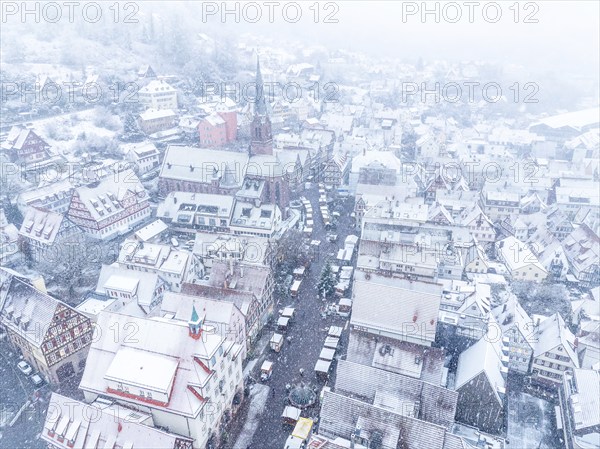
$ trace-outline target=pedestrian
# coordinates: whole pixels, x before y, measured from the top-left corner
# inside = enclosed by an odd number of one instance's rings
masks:
[[[300,376],[303,377],[304,371],[303,367],[302,369],[301,367],[299,371],[300,372]]]
[[[275,395],[275,389],[276,388],[272,387],[272,396],[274,399]]]

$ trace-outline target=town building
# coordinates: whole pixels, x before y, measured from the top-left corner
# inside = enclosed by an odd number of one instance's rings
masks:
[[[176,89],[163,80],[152,80],[138,91],[138,98],[140,103],[147,107],[145,108],[159,110],[164,109],[177,110],[178,106],[177,93]]]
[[[125,407],[114,402],[100,399],[88,404],[73,399],[53,392],[50,399],[40,438],[46,443],[49,449],[94,448],[107,447],[157,449],[193,449],[192,438],[167,432],[163,429],[156,428],[151,415],[132,408]]]
[[[246,329],[248,345],[253,343],[262,327],[266,324],[274,306],[274,277],[270,267],[235,264],[232,259],[226,262],[214,262],[209,275],[209,279],[199,279],[194,283],[185,283],[181,292],[189,295],[213,298],[217,298],[221,301],[233,302],[244,315],[246,323]]]
[[[103,312],[98,318],[98,329],[118,329],[118,332],[104,331],[91,346],[86,367],[80,385],[87,402],[95,401],[100,397],[107,397],[120,404],[138,409],[152,417],[155,426],[192,439],[194,449],[204,449],[212,437],[212,444],[217,443],[212,434],[220,435],[225,422],[230,418],[241,401],[243,381],[241,363],[241,346],[220,336],[213,327],[205,324],[205,315],[193,308],[188,321],[163,317],[141,318],[115,313]]]
[[[38,164],[50,158],[50,145],[46,142],[32,129],[17,125],[11,128],[6,138],[3,142],[0,148],[8,155],[11,161],[29,166],[30,165]]]
[[[205,325],[214,327],[217,333],[223,337],[240,345],[242,349],[240,355],[242,359],[245,359],[247,350],[247,339],[244,314],[237,307],[233,302],[216,300],[205,297],[194,296],[171,292],[166,292],[161,304],[160,312],[160,316],[185,321],[187,321],[192,312],[193,308],[201,311],[205,316]]]
[[[560,410],[559,421],[562,427],[566,449],[583,449],[600,446],[600,371],[591,369],[576,369],[571,372],[564,373],[559,390]]]
[[[136,271],[155,273],[162,278],[169,290],[177,292],[181,291],[184,282],[189,278],[194,278],[195,274],[191,260],[191,255],[189,251],[181,250],[171,247],[171,245],[155,243],[144,243],[132,237],[125,240],[121,246],[117,262],[119,266]]]
[[[159,163],[159,152],[154,143],[150,142],[144,142],[140,143],[128,144],[124,148],[126,155],[126,159],[135,165],[135,170],[138,175],[143,175],[155,169],[158,169]]]
[[[177,114],[171,109],[148,109],[141,113],[138,118],[138,125],[143,132],[147,134],[152,134],[170,129],[176,126]]]
[[[454,382],[455,389],[458,393],[458,401],[456,421],[476,427],[482,431],[498,435],[502,433],[504,425],[506,386],[509,359],[508,354],[508,348],[504,348],[500,339],[490,333],[459,355]]]
[[[401,288],[395,286],[355,280],[353,288],[353,309],[350,323],[351,329],[420,345],[431,346],[435,339],[436,329],[440,304],[440,296],[419,289],[419,283],[412,283],[411,289]]]
[[[558,312],[536,324],[538,328],[536,334],[536,343],[534,347],[533,359],[531,367],[531,377],[533,381],[555,387],[561,383],[565,372],[573,372],[573,369],[579,368],[579,360],[577,354],[577,341],[575,337],[568,328],[560,314]]]
[[[22,192],[17,196],[17,206],[22,214],[25,214],[28,207],[33,207],[54,212],[61,214],[67,212],[71,201],[71,198],[74,187],[69,179],[64,179],[44,186]]]
[[[1,268],[0,273],[0,326],[7,332],[9,341],[23,356],[26,361],[44,378],[52,384],[58,384],[66,381],[74,375],[81,372],[85,366],[87,353],[92,339],[92,328],[90,320],[84,315],[66,304],[37,289],[25,279]]]
[[[71,253],[80,251],[83,234],[81,230],[62,214],[29,207],[25,213],[19,233],[23,243],[23,248],[33,262],[54,265],[66,261],[62,258],[69,258]]]
[[[540,282],[544,281],[548,275],[547,270],[542,265],[528,246],[511,236],[497,243],[497,250],[499,258],[506,266],[508,272],[514,280]]]
[[[67,216],[69,220],[81,228],[85,233],[94,238],[102,240],[109,240],[130,230],[147,220],[150,216],[149,198],[145,189],[131,169],[108,175],[94,183],[76,188],[73,194]]]

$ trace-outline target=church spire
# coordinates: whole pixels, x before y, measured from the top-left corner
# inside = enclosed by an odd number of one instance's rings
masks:
[[[262,75],[260,68],[260,61],[258,55],[257,57],[256,82],[256,86],[255,109],[255,115],[259,115],[263,116],[267,115],[267,110],[265,97],[264,90],[264,83]]]

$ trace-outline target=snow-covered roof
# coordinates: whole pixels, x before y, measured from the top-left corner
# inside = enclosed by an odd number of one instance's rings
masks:
[[[531,126],[535,126],[541,124],[555,129],[565,127],[571,127],[575,129],[581,129],[588,126],[600,123],[600,114],[598,108],[591,108],[588,109],[565,113],[544,118]]]
[[[414,338],[431,342],[435,340],[435,328],[439,314],[440,296],[422,291],[405,289],[387,285],[378,284],[373,282],[355,281],[353,289],[353,311],[351,319],[351,325],[387,332],[398,335],[399,339]],[[411,324],[419,327],[419,332],[411,332]]]
[[[402,162],[397,158],[393,152],[389,151],[367,151],[356,156],[352,160],[352,166],[351,171],[354,173],[358,173],[362,168],[366,167],[375,162],[379,163],[387,169],[394,169],[399,175],[402,170]]]
[[[501,396],[505,391],[506,384],[502,369],[504,365],[502,364],[500,339],[496,336],[484,336],[459,356],[455,380],[455,389],[458,390],[481,373],[484,372],[488,380],[496,395],[498,401],[502,403]]]
[[[69,440],[73,441],[73,448],[92,448],[117,447],[125,449],[143,448],[147,449],[174,448],[179,444],[185,442],[191,443],[191,439],[180,435],[172,434],[152,426],[152,417],[148,414],[112,403],[98,401],[88,404],[80,402],[68,397],[52,393],[44,423],[44,429],[41,433],[41,438],[48,442],[53,447],[67,447]],[[54,435],[50,437],[49,430],[54,431]],[[57,438],[64,438],[62,444]]]
[[[148,196],[145,189],[131,168],[121,172],[108,175],[92,185],[78,187],[74,193],[84,205],[93,218],[97,221],[105,220],[112,216],[120,215],[124,208],[124,200],[129,197],[136,197],[139,202]]]
[[[106,379],[127,384],[136,386],[165,394],[170,393],[170,389],[179,363],[177,358],[162,354],[153,353],[148,351],[130,347],[122,346],[117,351],[110,365],[104,375]]]
[[[528,246],[513,236],[510,236],[499,242],[498,247],[502,259],[511,272],[528,266],[532,265],[544,272],[546,272],[546,270],[541,264],[536,256]]]
[[[28,207],[26,212],[23,221],[19,234],[24,237],[34,240],[42,244],[49,245],[53,244],[65,218],[62,214],[41,210],[32,207]]]
[[[161,304],[161,314],[170,313],[174,314],[175,319],[187,322],[192,313],[194,306],[197,311],[204,311],[206,322],[217,323],[226,323],[228,326],[237,309],[234,303],[200,296],[193,296],[179,293],[169,292],[165,292],[163,300]],[[238,309],[237,313],[241,313]]]
[[[574,368],[572,376],[572,383],[574,390],[568,399],[573,415],[573,424],[576,430],[591,428],[600,426],[600,372],[590,369],[582,369]]]
[[[171,109],[148,109],[140,114],[140,118],[145,121],[152,120],[160,119],[170,117],[176,117],[177,114]]]
[[[575,352],[575,337],[567,327],[561,315],[557,312],[551,316],[546,318],[539,324],[538,331],[536,335],[537,341],[534,347],[534,357],[535,357],[555,349],[560,346],[563,350],[562,352],[570,358],[571,362],[575,368],[579,366],[578,358]]]
[[[100,329],[109,329],[112,325],[123,329],[131,327],[136,330],[135,338],[129,338],[125,331],[116,337],[113,333],[103,332],[90,348],[86,366],[80,385],[83,390],[102,394],[117,399],[119,395],[108,391],[109,378],[135,383],[147,383],[151,387],[163,390],[168,382],[173,382],[167,404],[158,407],[183,416],[196,417],[206,402],[197,397],[187,386],[192,384],[203,386],[215,375],[214,371],[207,372],[194,358],[202,359],[205,365],[224,342],[224,338],[206,329],[200,339],[190,338],[188,322],[158,318],[140,318],[117,313],[103,312],[98,316],[98,325]],[[144,406],[149,406],[145,402],[135,398],[129,398],[128,402]],[[140,376],[139,371],[149,372]]]
[[[158,219],[136,231],[135,236],[140,240],[144,242],[148,241],[152,239],[168,229],[168,225],[166,225],[162,220]]]

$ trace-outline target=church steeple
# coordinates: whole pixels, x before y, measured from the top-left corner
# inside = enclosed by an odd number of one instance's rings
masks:
[[[264,91],[264,83],[262,75],[260,68],[260,61],[258,57],[257,58],[256,81],[256,94],[254,108],[254,114],[256,115],[267,116],[267,110]]]
[[[254,117],[251,126],[251,134],[250,155],[264,154],[273,155],[273,149],[271,123],[267,110],[266,97],[264,90],[264,83],[260,67],[260,62],[257,56],[256,89],[256,96],[254,100]]]

